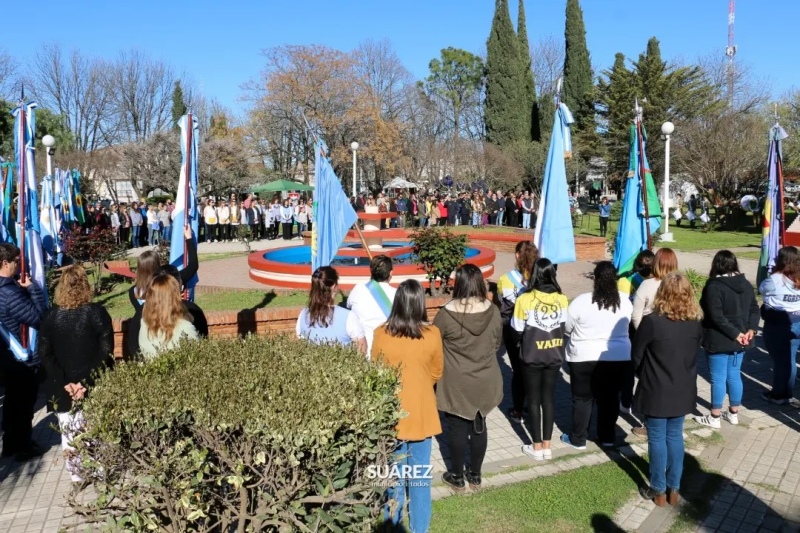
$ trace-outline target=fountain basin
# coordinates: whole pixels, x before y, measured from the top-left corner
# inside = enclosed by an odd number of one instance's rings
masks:
[[[249,274],[254,281],[276,287],[303,289],[309,289],[312,274],[311,259],[311,247],[306,245],[252,253],[248,258]],[[331,265],[338,271],[340,277],[339,286],[343,289],[350,289],[356,285],[367,282],[370,278],[369,259],[362,256],[358,257],[343,254],[341,249]],[[395,286],[408,279],[414,279],[428,286],[425,270],[419,265],[413,263],[410,251],[392,257],[394,265],[391,284]],[[468,247],[464,262],[474,264],[480,268],[485,279],[494,274],[495,252],[486,248]],[[409,243],[385,243],[389,245],[396,245],[410,248]],[[358,251],[363,254],[363,250]]]

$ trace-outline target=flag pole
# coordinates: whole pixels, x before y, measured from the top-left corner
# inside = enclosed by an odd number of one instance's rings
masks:
[[[18,174],[18,220],[21,220],[19,231],[19,241],[20,259],[19,263],[20,283],[25,283],[27,275],[27,267],[25,254],[26,250],[26,218],[25,220],[26,208],[25,203],[27,194],[26,193],[25,166],[27,154],[27,149],[25,136],[27,128],[24,100],[24,85],[21,93],[19,114],[20,112],[20,130],[18,133],[18,138],[20,143],[19,152],[20,156]],[[27,327],[25,324],[20,324],[20,341],[23,348],[28,348]]]
[[[192,159],[193,135],[193,118],[190,111],[187,115],[187,134],[186,157],[185,179],[184,231],[186,226],[190,224],[189,217],[189,208],[190,202],[189,198],[190,190],[190,183]],[[188,248],[184,237],[183,269],[188,267]]]
[[[642,110],[637,101],[636,106],[636,115],[637,147],[639,154],[638,161],[641,187],[644,206],[647,237],[647,249],[652,249],[652,237],[650,227],[649,207],[648,203],[646,173],[644,166],[644,147],[642,129],[643,115]]]
[[[776,168],[778,180],[778,197],[780,209],[780,219],[779,223],[780,227],[779,236],[779,243],[782,248],[786,244],[785,236],[786,231],[785,218],[784,193],[784,180],[782,160],[780,141],[778,117],[776,104],[776,123],[774,129],[773,127],[775,137],[776,147],[775,155],[777,168]]]
[[[363,247],[367,254],[370,261],[372,261],[373,257],[372,252],[369,248],[366,241],[361,229],[357,223],[353,225],[355,227]]]

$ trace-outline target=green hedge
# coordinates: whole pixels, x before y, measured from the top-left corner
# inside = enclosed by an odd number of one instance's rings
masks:
[[[114,531],[342,531],[368,528],[379,518],[383,488],[366,476],[368,465],[386,465],[392,448],[400,407],[395,394],[398,383],[396,371],[368,362],[351,347],[317,346],[290,337],[268,338],[250,336],[246,339],[210,340],[186,343],[151,362],[124,363],[101,377],[83,407],[88,427],[76,444],[91,491],[75,491],[69,500],[74,509],[88,520]],[[88,495],[96,495],[91,503],[79,503]]]

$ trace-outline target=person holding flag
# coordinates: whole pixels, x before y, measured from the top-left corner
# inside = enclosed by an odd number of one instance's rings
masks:
[[[19,273],[22,258],[20,249],[10,243],[0,243],[0,333],[5,343],[0,348],[0,368],[5,376],[6,385],[3,406],[3,457],[12,457],[21,462],[45,453],[32,439],[32,425],[39,384],[37,374],[39,360],[29,344],[24,343],[24,329],[37,329],[47,309],[46,294],[30,275],[18,282],[16,278]]]
[[[347,307],[355,314],[365,333],[367,345],[367,358],[371,354],[372,344],[375,329],[386,321],[390,314],[396,293],[396,289],[389,284],[392,276],[392,262],[390,258],[384,255],[377,255],[370,261],[370,282],[355,286],[348,296]]]

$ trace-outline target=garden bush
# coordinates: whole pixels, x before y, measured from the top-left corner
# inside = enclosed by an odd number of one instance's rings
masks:
[[[86,481],[70,495],[70,505],[89,522],[111,531],[220,532],[271,531],[356,531],[371,528],[378,518],[384,488],[367,476],[368,465],[386,465],[393,445],[400,406],[396,398],[397,372],[367,360],[350,347],[312,345],[290,337],[264,338],[190,341],[150,362],[124,363],[102,375],[83,406],[87,427],[76,443]]]
[[[436,279],[440,280],[441,287],[446,293],[450,281],[450,277],[454,270],[464,262],[466,251],[467,235],[456,235],[446,228],[439,229],[431,227],[432,228],[416,228],[411,237],[414,246],[415,262],[422,265],[430,282],[431,292],[435,289]]]

